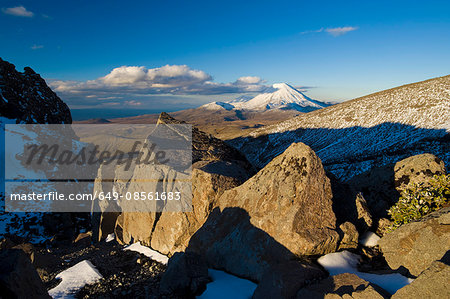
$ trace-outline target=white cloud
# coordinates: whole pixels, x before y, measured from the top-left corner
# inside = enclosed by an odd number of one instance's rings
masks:
[[[333,36],[337,37],[338,36],[343,35],[349,32],[354,31],[358,29],[358,27],[348,26],[344,27],[329,28],[325,29],[325,31]]]
[[[239,83],[248,84],[258,84],[262,82],[262,79],[260,77],[254,76],[245,76],[237,79],[238,84]]]
[[[127,106],[141,106],[142,104],[143,103],[135,100],[128,100],[130,101],[126,101],[123,103]]]
[[[44,46],[42,45],[33,44],[35,45],[31,46],[32,51],[33,50],[36,50],[44,48]]]
[[[214,97],[224,97],[228,94],[237,94],[262,92],[268,88],[260,77],[252,76],[241,77],[232,82],[224,83],[213,82],[212,76],[201,70],[196,70],[184,65],[166,65],[158,68],[148,68],[144,66],[123,66],[115,68],[106,75],[93,80],[83,81],[48,80],[49,86],[71,105],[82,106],[91,106],[105,105],[117,107],[145,107],[151,104],[160,103],[162,98],[172,102],[181,98],[185,99],[185,103],[194,102],[199,99]]]
[[[34,15],[34,13],[30,11],[29,11],[23,6],[15,6],[17,7],[6,8],[2,8],[3,13],[16,16],[25,17],[33,17]]]
[[[325,29],[321,28],[317,30],[309,30],[301,32],[300,34],[304,34],[317,33],[323,32],[323,30]]]
[[[315,30],[309,30],[301,32],[300,33],[301,35],[305,34],[320,33],[325,32],[335,37],[346,34],[347,33],[358,29],[358,27],[348,26],[344,26],[346,27],[342,27],[328,28],[326,29],[322,28]]]
[[[95,94],[97,98],[114,96],[155,94],[200,95],[232,93],[259,92],[265,88],[264,82],[261,78],[253,76],[240,77],[236,81],[228,83],[220,83],[212,82],[212,76],[201,70],[194,70],[185,65],[167,65],[157,68],[147,68],[143,66],[122,66],[114,69],[106,75],[97,79],[82,82],[78,81],[69,81],[55,80],[49,83],[56,92],[68,94],[83,94],[87,97],[91,97]]]
[[[135,87],[146,88],[166,88],[181,87],[204,82],[212,79],[211,76],[200,70],[194,70],[185,65],[166,65],[158,68],[148,69],[143,66],[122,66],[114,69],[107,75],[98,79],[98,80],[109,86],[134,85]]]

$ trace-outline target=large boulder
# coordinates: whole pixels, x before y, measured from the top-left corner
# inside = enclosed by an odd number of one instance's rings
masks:
[[[408,185],[413,184],[427,184],[430,179],[433,175],[446,174],[445,163],[439,158],[434,155],[430,154],[420,154],[402,160],[396,163],[394,167],[395,177],[395,186],[398,192],[402,192]]]
[[[354,274],[346,273],[341,274],[329,277],[316,284],[311,285],[301,289],[297,294],[297,299],[307,298],[314,299],[324,298],[328,299],[349,298],[374,298],[372,299],[381,298],[388,298],[388,294],[377,286],[373,285]]]
[[[450,298],[450,290],[449,286],[450,278],[450,251],[447,251],[446,255],[440,261],[435,261],[410,284],[397,291],[392,297],[393,299],[412,298]]]
[[[222,210],[228,207],[238,207],[248,212],[251,224],[265,232],[296,255],[318,255],[336,251],[339,236],[336,230],[336,218],[332,208],[332,194],[330,182],[326,176],[321,162],[311,148],[302,143],[294,143],[283,153],[274,159],[254,176],[238,187],[227,191],[218,199],[217,205]]]
[[[325,254],[336,251],[340,236],[336,230],[336,219],[332,209],[330,182],[326,176],[320,160],[308,146],[299,143],[294,144],[254,176],[238,187],[224,192],[217,201],[217,208],[212,211],[204,225],[192,236],[187,250],[196,252],[205,257],[210,267],[225,270],[236,275],[260,282],[266,272],[277,265],[286,263],[300,256]]]
[[[389,266],[393,269],[397,269],[401,267],[407,268],[412,275],[417,276],[431,265],[435,260],[440,259],[447,251],[450,247],[450,206],[430,214],[421,220],[402,225],[394,231],[385,235],[378,243]]]
[[[5,298],[16,298],[20,299],[31,298],[51,298],[48,293],[36,270],[33,266],[28,256],[21,249],[6,249],[0,251],[0,297]]]

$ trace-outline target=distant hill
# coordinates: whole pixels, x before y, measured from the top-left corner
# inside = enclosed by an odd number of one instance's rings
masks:
[[[111,121],[103,118],[94,118],[96,119],[92,119],[81,121],[74,121],[74,123],[81,124],[104,124],[111,123]]]
[[[294,142],[304,142],[315,150],[327,169],[340,178],[348,178],[369,169],[375,165],[381,166],[415,154],[427,152],[435,154],[449,165],[450,159],[450,75],[407,85],[383,91],[301,115],[291,119],[255,130],[247,135],[230,141],[233,145],[241,150],[254,165],[262,167],[283,151]]]

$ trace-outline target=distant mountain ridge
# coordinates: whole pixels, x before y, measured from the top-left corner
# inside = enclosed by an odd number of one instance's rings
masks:
[[[210,110],[217,110],[224,109],[229,111],[232,110],[265,111],[274,109],[289,110],[294,110],[306,113],[329,106],[332,104],[314,100],[304,95],[304,94],[293,87],[285,83],[276,83],[271,87],[276,91],[269,91],[258,95],[252,98],[240,98],[235,100],[223,102],[212,102],[199,107]]]
[[[449,166],[450,158],[450,76],[444,76],[383,91],[295,117],[291,119],[255,130],[247,135],[229,142],[246,154],[248,160],[258,167],[263,167],[276,156],[281,153],[293,142],[303,142],[312,147],[329,171],[339,178],[345,179],[367,170],[376,165],[381,166],[397,161],[402,158],[416,154],[428,152],[437,155]]]

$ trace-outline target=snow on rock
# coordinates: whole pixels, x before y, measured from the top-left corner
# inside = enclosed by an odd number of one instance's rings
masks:
[[[49,295],[54,299],[59,298],[74,298],[74,293],[80,289],[85,285],[94,283],[103,277],[102,276],[91,262],[87,260],[83,260],[75,265],[63,271],[55,277],[62,280],[59,285],[49,291]]]
[[[109,234],[108,233],[106,240],[105,238],[105,242],[110,242],[114,240],[115,238],[115,234],[113,233]]]
[[[361,237],[360,241],[359,241],[361,245],[368,247],[372,247],[376,246],[380,238],[379,236],[372,232],[368,231]]]
[[[328,271],[330,275],[336,275],[344,273],[349,273],[354,274],[363,279],[379,286],[391,294],[393,294],[399,289],[411,283],[414,280],[397,273],[391,274],[378,274],[366,273],[358,271],[357,267],[360,258],[358,255],[345,251],[327,254],[318,259],[319,264],[323,266]]]
[[[125,247],[124,250],[129,250],[139,252],[152,259],[163,264],[167,264],[169,259],[167,256],[163,255],[156,251],[148,247],[142,245],[138,242],[131,245]]]
[[[237,299],[246,299],[251,298],[257,286],[256,284],[246,279],[240,278],[222,271],[217,270],[209,269],[209,275],[213,281],[207,285],[207,290],[201,295],[196,298],[203,299],[226,299],[230,298]]]

